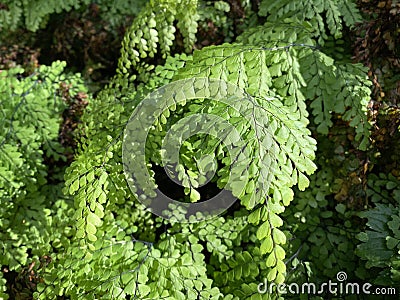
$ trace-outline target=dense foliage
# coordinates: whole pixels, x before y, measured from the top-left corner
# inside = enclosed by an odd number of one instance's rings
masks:
[[[0,6],[0,29],[15,29],[19,26],[31,31],[36,31],[41,27],[45,27],[51,14],[56,13],[60,13],[63,11],[69,11],[73,9],[77,10],[81,10],[90,5],[95,6],[101,13],[102,18],[109,20],[111,24],[119,23],[126,15],[136,15],[143,5],[144,1],[137,0],[133,1],[123,1],[119,0],[113,1],[102,0],[98,1],[82,0],[48,1],[4,0]]]
[[[17,269],[32,263],[32,258],[39,260],[42,269],[48,264],[49,255],[61,246],[61,240],[67,239],[71,228],[65,227],[65,208],[73,204],[62,195],[63,178],[65,163],[72,152],[68,144],[70,130],[64,130],[64,135],[59,135],[63,116],[67,119],[70,102],[82,102],[87,97],[82,79],[77,75],[68,75],[62,72],[66,63],[54,62],[50,67],[42,66],[28,77],[21,77],[24,71],[21,67],[0,72],[1,110],[2,108],[0,153],[1,167],[0,166],[1,232],[2,250],[1,263],[4,267],[3,272]],[[22,283],[13,287],[16,291],[14,295],[18,298],[31,294],[29,283],[36,284],[40,279],[30,273],[21,275],[28,286]],[[31,275],[31,280],[25,281]]]
[[[115,75],[99,93],[92,97],[80,76],[64,70],[66,63],[54,62],[49,68],[43,65],[32,71],[4,64],[0,74],[0,98],[3,130],[0,134],[0,238],[2,245],[0,284],[0,298],[79,299],[259,299],[291,298],[276,292],[264,294],[258,291],[258,283],[322,283],[334,280],[339,272],[346,272],[349,282],[369,282],[375,286],[400,287],[400,175],[398,138],[400,134],[397,86],[398,52],[398,28],[380,25],[387,19],[397,18],[400,7],[393,1],[363,1],[359,3],[349,0],[277,1],[223,1],[151,0],[134,2],[129,6],[123,1],[97,1],[103,15],[120,24],[124,14],[136,15],[124,36]],[[146,165],[152,176],[152,183],[170,196],[185,202],[195,203],[209,198],[222,189],[229,190],[238,200],[230,209],[216,218],[195,223],[182,223],[157,217],[143,208],[137,193],[128,187],[123,160],[124,130],[132,113],[148,94],[173,81],[180,92],[170,97],[174,103],[161,112],[146,138]],[[210,113],[223,119],[240,133],[240,139],[234,142],[242,149],[233,155],[215,136],[198,134],[182,142],[179,155],[180,166],[175,169],[184,186],[173,185],[164,172],[162,142],[171,127],[188,134],[190,128],[179,125],[179,120]],[[60,7],[53,1],[43,1],[29,14],[30,0],[0,4],[0,27],[14,29],[25,25],[30,31],[45,27],[53,12],[74,8],[83,10],[89,1],[64,1]],[[253,102],[227,103],[212,99],[213,85],[195,87],[205,95],[185,102],[193,93],[193,85],[186,84],[196,79],[224,80],[242,89]],[[204,171],[212,161],[219,168],[209,184],[204,186]],[[215,95],[227,93],[228,86],[219,86]],[[327,293],[315,298],[340,297]],[[376,33],[371,39],[364,31]],[[393,54],[384,58],[380,52]]]

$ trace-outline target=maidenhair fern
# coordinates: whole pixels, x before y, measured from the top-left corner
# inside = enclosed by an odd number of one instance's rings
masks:
[[[116,77],[89,103],[79,126],[78,144],[73,161],[66,171],[54,169],[61,180],[52,186],[46,185],[49,171],[43,157],[55,162],[63,158],[63,149],[57,139],[64,104],[60,100],[60,84],[71,84],[71,96],[84,89],[78,76],[62,74],[63,64],[43,67],[29,78],[18,78],[20,70],[0,73],[0,85],[4,132],[0,146],[0,188],[2,240],[6,241],[1,262],[12,270],[29,263],[28,251],[38,260],[51,252],[51,260],[34,270],[40,279],[33,297],[40,299],[56,299],[60,296],[75,299],[271,299],[278,298],[278,293],[261,295],[258,289],[259,282],[279,283],[290,282],[292,267],[297,278],[307,282],[311,267],[327,278],[332,278],[339,271],[354,269],[356,259],[353,223],[348,220],[356,215],[341,202],[332,207],[336,175],[328,165],[333,160],[321,152],[327,146],[334,120],[340,119],[355,132],[355,152],[368,147],[369,129],[366,107],[370,91],[365,69],[359,65],[336,61],[320,47],[329,33],[340,38],[344,25],[351,26],[360,18],[352,1],[262,1],[259,14],[267,17],[267,22],[247,29],[234,42],[206,47],[194,51],[199,19],[206,18],[215,19],[233,7],[222,1],[216,2],[214,12],[207,1],[152,0],[143,8],[124,37]],[[198,217],[197,222],[176,222],[186,212],[174,211],[176,219],[165,220],[145,210],[141,202],[140,170],[147,170],[151,180],[144,180],[150,193],[162,185],[160,167],[170,167],[162,140],[173,131],[179,137],[174,142],[180,146],[176,166],[169,168],[182,179],[181,194],[175,199],[186,203],[200,203],[208,197],[200,189],[210,164],[218,167],[210,183],[218,190],[227,190],[237,201],[230,209],[213,218]],[[388,199],[384,204],[361,215],[367,218],[370,229],[359,235],[358,255],[374,267],[390,267],[393,282],[398,278],[398,211]],[[384,177],[370,179],[374,187],[392,191],[389,196],[376,190],[369,193],[373,200],[398,196],[397,178]],[[154,106],[142,112],[155,119],[146,133],[131,125],[137,111],[149,98],[154,95]],[[194,128],[212,124],[213,117],[223,121],[206,134],[189,135]],[[144,166],[137,159],[137,147],[144,148]],[[376,243],[383,247],[380,253],[368,252]],[[0,277],[0,298],[4,290],[4,279]],[[343,227],[333,223],[334,219],[344,221]],[[27,224],[14,229],[13,222]],[[134,139],[144,137],[144,142],[139,144]],[[234,147],[229,148],[224,142],[229,140]],[[175,188],[167,186],[172,194]]]
[[[335,277],[338,272],[347,272],[349,282],[356,278],[354,273],[366,271],[363,267],[358,265],[358,259],[354,252],[356,245],[356,233],[354,229],[357,225],[356,215],[354,211],[346,209],[346,205],[342,203],[335,205],[332,200],[335,193],[335,180],[338,176],[337,170],[329,166],[330,151],[326,152],[321,150],[325,148],[331,150],[333,145],[328,142],[326,137],[322,136],[318,141],[319,151],[317,155],[318,159],[317,164],[319,169],[310,178],[310,187],[303,192],[295,190],[294,200],[281,216],[284,221],[283,230],[288,234],[290,241],[287,246],[288,259],[286,263],[288,271],[286,282],[299,284],[310,282],[321,284]],[[321,298],[329,295],[328,294],[321,294]]]
[[[44,27],[47,23],[51,15],[56,13],[59,14],[66,11],[77,10],[81,10],[86,8],[92,4],[96,5],[100,15],[103,20],[107,20],[112,26],[116,27],[122,24],[127,16],[131,17],[137,15],[145,4],[145,0],[112,0],[114,1],[102,0],[93,1],[87,0],[72,0],[54,1],[38,0],[34,1],[28,0],[5,0],[0,3],[0,29],[4,29],[14,30],[18,28],[25,28],[34,32]]]
[[[67,96],[72,98],[86,91],[81,78],[76,75],[67,75],[62,72],[66,63],[54,62],[50,67],[42,66],[27,78],[22,77],[24,71],[21,67],[0,72],[0,104],[2,116],[0,123],[1,129],[0,138],[0,237],[2,244],[0,263],[6,267],[9,272],[18,271],[20,267],[31,263],[32,256],[38,259],[48,254],[53,249],[63,249],[68,243],[68,237],[71,233],[71,228],[64,222],[68,215],[72,202],[61,194],[63,175],[63,160],[67,160],[64,154],[65,150],[58,139],[62,120],[62,114],[66,106],[63,100]],[[0,295],[4,288],[2,279],[2,283]],[[54,211],[58,215],[52,215],[50,211]],[[61,226],[62,230],[56,230],[57,226]],[[47,167],[50,161],[53,168]],[[49,185],[50,172],[52,178]],[[62,86],[70,88],[65,90]]]
[[[355,139],[360,142],[359,148],[365,150],[368,144],[370,124],[368,122],[367,111],[367,107],[370,97],[370,83],[367,78],[366,73],[366,69],[359,65],[351,64],[335,64],[334,60],[322,53],[315,52],[312,56],[305,57],[302,66],[306,69],[305,76],[305,80],[310,83],[304,89],[305,96],[312,101],[310,106],[315,117],[314,121],[317,126],[317,131],[324,134],[328,133],[329,129],[332,125],[332,113],[341,114],[343,120],[349,123],[350,126],[355,128],[356,132]]]
[[[23,73],[24,69],[18,68],[7,71],[2,71],[0,87],[3,92],[1,100],[3,117],[1,126],[3,129],[0,144],[0,157],[3,164],[0,175],[4,178],[1,194],[2,199],[22,198],[26,195],[21,193],[25,190],[34,191],[46,182],[46,172],[43,162],[43,156],[57,160],[64,157],[62,148],[58,140],[59,127],[61,122],[61,114],[65,108],[60,96],[60,83],[75,85],[69,92],[73,96],[80,90],[84,90],[84,86],[76,84],[78,77],[67,77],[61,74],[65,63],[55,62],[51,68],[44,66],[29,77],[22,80],[18,79],[18,75]]]
[[[318,0],[295,1],[287,0],[263,0],[260,4],[259,16],[267,16],[269,21],[281,21],[288,17],[296,19],[298,21],[309,21],[316,30],[313,36],[314,36],[321,45],[328,37],[329,34],[339,39],[342,35],[344,25],[350,27],[361,20],[361,16],[354,2],[356,1],[342,0],[326,0],[328,1]]]
[[[146,58],[154,59],[156,56],[164,58],[171,54],[177,29],[183,37],[183,45],[185,50],[190,52],[196,39],[195,33],[197,32],[197,21],[199,17],[197,13],[197,1],[181,0],[177,1],[169,0],[167,1],[150,1],[144,10],[139,14],[126,34],[123,41],[120,59],[118,65],[118,72],[121,74],[130,74],[133,69],[140,74],[140,79],[145,81],[149,71],[153,70],[154,66],[151,62],[146,62]],[[131,75],[132,80],[136,77],[133,73]]]
[[[258,297],[257,282],[267,280],[282,283],[287,273],[286,259],[288,232],[283,230],[282,214],[293,200],[295,184],[302,191],[309,186],[309,177],[316,169],[314,162],[316,144],[308,128],[311,119],[324,134],[331,125],[330,119],[333,112],[345,115],[345,120],[353,123],[361,139],[367,137],[367,126],[359,127],[359,120],[366,120],[366,112],[362,109],[369,90],[364,70],[357,66],[339,64],[320,51],[311,24],[289,20],[277,23],[270,22],[244,32],[235,43],[208,47],[194,52],[193,56],[180,55],[170,56],[173,37],[170,29],[179,14],[184,14],[186,22],[177,25],[186,38],[184,43],[189,49],[193,43],[196,14],[188,15],[196,5],[183,8],[182,3],[153,1],[140,15],[126,35],[119,64],[119,73],[89,106],[83,118],[81,146],[77,156],[66,174],[66,192],[73,196],[75,203],[76,237],[71,248],[54,262],[54,268],[47,273],[44,284],[40,285],[37,296],[50,299],[58,295],[70,295],[73,299],[87,294],[103,298],[124,298],[127,294],[138,298],[161,299],[183,299],[200,297],[206,299],[238,299]],[[195,179],[202,166],[189,158],[204,152],[220,161],[221,167],[214,180],[219,188],[228,188],[239,200],[239,207],[235,213],[226,214],[214,219],[192,224],[172,223],[168,225],[144,210],[126,184],[122,159],[123,131],[132,112],[146,95],[160,86],[172,82],[178,85],[195,79],[220,80],[235,85],[255,101],[256,113],[239,115],[226,104],[206,96],[189,103],[179,102],[165,110],[148,136],[146,161],[149,166],[162,165],[161,141],[173,124],[182,118],[205,112],[221,117],[240,130],[252,159],[248,161],[249,176],[246,181],[233,180],[233,184],[227,186],[231,162],[224,147],[209,148],[216,143],[215,138],[202,136],[184,141],[180,154],[185,170],[191,171]],[[194,202],[202,200],[194,185],[187,183],[184,187],[189,199],[181,199]],[[159,53],[165,57],[165,64],[154,67],[147,57],[156,57]],[[257,184],[267,177],[270,184],[266,190],[256,190]],[[190,85],[181,84],[179,90],[182,95],[191,94]],[[331,104],[334,95],[344,98],[341,104]],[[141,30],[139,23],[150,22],[150,27]],[[166,15],[157,14],[159,7],[165,7]],[[259,131],[264,135],[256,140],[253,135]],[[139,75],[141,83],[136,80],[136,71]],[[310,105],[312,116],[307,112]],[[163,28],[170,32],[164,35]]]
[[[370,95],[370,83],[367,77],[365,68],[358,64],[342,63],[336,61],[319,50],[312,38],[314,30],[310,24],[306,22],[302,24],[295,22],[287,23],[267,23],[263,26],[249,31],[249,35],[239,36],[239,41],[246,44],[260,45],[265,49],[278,50],[279,48],[289,50],[279,55],[275,54],[272,59],[276,64],[269,67],[269,77],[275,77],[275,88],[279,95],[291,102],[298,101],[300,112],[307,117],[306,102],[297,100],[306,100],[311,101],[310,106],[318,132],[327,134],[332,125],[331,118],[333,113],[343,115],[343,119],[356,129],[356,140],[360,142],[359,147],[365,150],[367,146],[370,126],[367,115],[367,106]],[[298,88],[302,93],[293,94]]]
[[[400,203],[400,182],[394,176],[390,175],[380,174],[380,176],[371,176],[369,181],[372,201],[377,202],[375,208],[360,213],[360,216],[367,219],[367,230],[358,234],[357,237],[362,243],[357,247],[357,254],[367,261],[366,268],[377,268],[381,274],[373,279],[374,283],[384,285],[394,285],[398,283],[400,278],[400,213],[398,208]]]
[[[66,297],[73,299],[276,299],[279,293],[261,294],[258,283],[322,283],[332,279],[340,272],[347,272],[350,280],[395,286],[399,280],[400,217],[398,208],[399,190],[398,172],[367,176],[371,154],[367,151],[370,130],[366,110],[370,91],[365,69],[359,65],[347,63],[351,56],[337,62],[328,44],[341,34],[344,25],[350,26],[359,18],[352,1],[315,2],[262,1],[260,14],[267,16],[267,22],[247,29],[235,41],[194,51],[196,21],[207,19],[221,25],[233,2],[198,1],[198,5],[183,6],[171,1],[154,0],[148,4],[125,37],[118,73],[106,88],[90,101],[79,128],[79,142],[74,160],[65,173],[65,187],[63,183],[65,151],[58,139],[65,97],[79,97],[78,91],[86,91],[79,76],[63,74],[64,64],[56,62],[50,67],[42,67],[25,79],[21,68],[0,72],[1,126],[5,129],[0,135],[0,234],[2,242],[0,298],[22,298],[27,289],[39,300]],[[198,134],[181,143],[176,174],[183,179],[178,199],[186,203],[197,203],[209,197],[199,187],[210,164],[219,166],[211,182],[215,189],[226,189],[238,200],[229,210],[217,217],[194,223],[166,221],[146,211],[135,188],[129,189],[130,176],[126,177],[126,167],[135,175],[140,167],[136,160],[128,163],[122,157],[134,158],[134,152],[129,156],[124,130],[129,127],[132,112],[146,101],[148,94],[166,97],[171,105],[162,109],[146,137],[145,163],[155,187],[160,181],[160,167],[166,167],[163,140],[170,132],[185,134],[203,122],[210,126],[212,118],[198,118],[199,114],[212,115],[224,120],[223,127],[214,127],[214,135]],[[221,143],[220,137],[231,140],[239,151],[231,152]],[[231,97],[225,102],[221,96],[232,90],[240,91],[242,98]],[[228,42],[233,36],[231,22],[223,26]],[[14,289],[16,280],[30,284],[21,292]],[[231,135],[221,130],[230,125],[240,136]],[[163,30],[162,24],[168,24],[166,40],[160,41]],[[149,30],[140,28],[140,21],[155,25]],[[306,17],[297,14],[299,7],[306,9]],[[160,111],[158,107],[145,113],[152,116]],[[160,13],[160,7],[165,9],[166,23]],[[379,271],[379,278],[374,277],[370,270]],[[115,0],[115,11],[123,4]],[[181,50],[188,54],[170,55]],[[365,159],[360,172],[360,157]],[[135,137],[144,135],[136,130]],[[193,122],[181,123],[185,118]]]
[[[91,1],[85,0],[75,0],[53,1],[48,1],[10,0],[6,0],[1,2],[0,15],[0,28],[8,28],[13,30],[17,28],[21,21],[24,20],[26,28],[33,31],[38,30],[42,22],[45,22],[46,18],[52,13],[59,13],[62,11],[68,11],[74,8],[76,9],[83,4],[87,4]]]

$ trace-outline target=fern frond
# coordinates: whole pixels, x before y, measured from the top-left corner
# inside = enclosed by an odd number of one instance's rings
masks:
[[[154,69],[154,65],[150,62],[146,62],[147,56],[151,59],[155,58],[159,52],[164,60],[165,58],[172,53],[172,47],[175,39],[177,29],[182,34],[184,47],[187,52],[190,52],[196,39],[197,23],[198,18],[197,9],[197,1],[183,0],[176,1],[172,0],[155,0],[148,3],[134,21],[131,27],[127,32],[122,43],[121,56],[119,60],[117,73],[122,75],[129,76],[129,74],[132,81],[137,76],[131,72],[134,71],[140,73],[140,80],[146,82],[150,71]]]
[[[66,160],[65,151],[58,138],[62,121],[62,115],[65,108],[64,97],[74,97],[86,91],[79,75],[64,74],[65,63],[57,61],[50,66],[42,66],[29,77],[23,77],[24,70],[20,68],[14,68],[0,73],[0,102],[1,112],[0,125],[2,129],[0,133],[0,207],[1,225],[0,236],[3,254],[0,259],[0,263],[12,271],[17,270],[31,262],[32,256],[40,257],[54,249],[61,249],[69,243],[64,240],[62,244],[60,239],[65,239],[70,228],[65,220],[70,212],[70,201],[62,195],[62,160]],[[63,210],[64,218],[53,217],[50,212],[53,210],[59,213]],[[60,231],[48,229],[61,224],[64,229]],[[47,184],[49,176],[52,172],[54,181],[51,185]],[[63,90],[63,86],[72,85],[68,90]],[[0,295],[4,290],[0,286]]]
[[[303,69],[304,79],[308,84],[303,89],[306,98],[312,100],[311,104],[312,112],[315,117],[314,122],[318,125],[317,131],[324,134],[328,134],[329,128],[333,125],[331,118],[333,112],[342,115],[342,119],[350,123],[348,124],[356,129],[356,134],[355,139],[360,143],[359,148],[365,150],[368,144],[368,138],[370,134],[370,125],[368,121],[367,108],[371,92],[370,88],[371,84],[367,77],[367,70],[360,65],[350,64],[336,64],[333,59],[320,52],[313,52],[303,57],[301,63]]]
[[[398,281],[400,270],[400,258],[399,254],[400,244],[400,212],[398,208],[399,198],[395,199],[397,207],[390,204],[388,205],[377,203],[375,208],[360,213],[361,217],[367,218],[367,229],[363,232],[359,233],[357,237],[362,243],[358,245],[356,253],[363,259],[366,260],[366,268],[374,268],[382,269],[379,275],[374,281],[375,284],[389,285],[394,284]],[[397,192],[399,191],[397,181]]]
[[[343,26],[343,20],[346,26],[351,27],[357,22],[361,21],[361,16],[353,0],[329,0],[325,1],[319,0],[303,0],[299,1],[283,0],[263,0],[260,5],[259,16],[267,16],[269,21],[278,22],[286,18],[291,18],[300,22],[309,21],[316,30],[313,37],[316,38],[321,45],[323,44],[330,34],[336,38],[340,38],[342,36]]]

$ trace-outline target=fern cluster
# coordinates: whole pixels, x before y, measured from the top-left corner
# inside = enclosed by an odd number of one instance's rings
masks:
[[[43,68],[29,78],[17,79],[18,70],[1,73],[0,90],[4,96],[5,131],[1,148],[0,182],[2,227],[2,240],[8,241],[4,249],[8,254],[1,263],[13,269],[28,263],[28,249],[38,261],[48,254],[52,260],[35,269],[38,278],[34,299],[55,299],[60,296],[76,299],[277,299],[280,291],[260,295],[258,283],[322,282],[334,278],[339,271],[345,271],[353,280],[370,280],[369,268],[377,268],[383,277],[373,283],[385,285],[394,284],[399,277],[399,179],[391,175],[367,176],[368,164],[362,173],[358,161],[371,147],[367,107],[371,91],[366,68],[347,59],[336,60],[326,48],[330,42],[343,37],[343,31],[360,20],[360,14],[351,0],[307,1],[261,1],[258,18],[253,14],[255,22],[245,21],[246,28],[238,37],[230,22],[226,27],[226,43],[195,49],[201,21],[223,22],[223,14],[234,8],[228,2],[151,0],[140,12],[124,36],[116,76],[89,104],[82,117],[75,156],[71,165],[50,175],[44,156],[54,162],[63,158],[63,150],[57,139],[63,106],[58,90],[61,81],[71,85],[70,94],[84,90],[78,77],[62,74],[62,63]],[[185,211],[172,211],[177,218],[164,219],[144,209],[140,193],[143,189],[150,195],[165,184],[160,169],[168,166],[162,140],[172,132],[188,137],[195,126],[202,126],[200,115],[213,116],[223,120],[221,128],[215,126],[213,134],[197,134],[181,141],[177,164],[173,170],[182,183],[179,194],[170,182],[165,189],[180,195],[175,199],[193,205],[209,198],[202,188],[209,165],[219,166],[210,183],[218,191],[225,189],[238,200],[232,207],[214,218],[191,223],[176,221]],[[156,120],[147,131],[133,131],[132,113],[147,100],[150,93],[155,96],[153,106],[143,112]],[[360,207],[368,208],[365,203],[349,203],[355,197],[370,199],[376,207],[359,213]],[[16,215],[15,222],[27,222],[27,226],[12,230],[11,215]],[[233,91],[239,91],[243,97],[220,100]],[[144,166],[137,159],[137,148],[144,148]],[[249,12],[249,1],[238,1],[245,12]],[[232,152],[223,142],[229,139],[234,146]],[[139,145],[135,141],[145,135],[145,142]],[[140,178],[144,169],[151,178]],[[185,118],[193,121],[189,124],[179,123]],[[6,289],[0,283],[0,297]],[[362,218],[369,220],[366,229]],[[59,179],[50,185],[45,181]],[[145,188],[134,183],[145,183]],[[237,136],[223,133],[236,132]],[[36,238],[28,241],[29,234]]]
[[[331,0],[327,1],[317,0],[302,1],[278,0],[271,1],[263,0],[260,5],[259,14],[261,16],[266,16],[271,21],[279,21],[289,17],[301,22],[304,21],[309,21],[316,30],[315,31],[314,36],[319,43],[322,44],[327,40],[329,35],[338,38],[342,37],[344,26],[351,27],[356,23],[361,21],[361,16],[356,6],[355,1],[341,0]]]
[[[72,227],[64,227],[61,231],[54,227],[62,223],[67,214],[67,209],[71,204],[62,194],[64,163],[66,159],[65,150],[59,140],[60,125],[62,121],[62,114],[66,107],[62,85],[70,86],[69,96],[74,97],[80,92],[86,91],[81,78],[76,75],[67,75],[62,72],[66,63],[54,62],[50,67],[42,66],[27,78],[22,77],[24,70],[20,68],[14,68],[0,73],[1,126],[2,130],[0,136],[0,216],[1,222],[0,238],[2,242],[2,253],[0,263],[8,268],[9,272],[17,270],[22,266],[31,263],[32,257],[38,258],[53,252],[53,248],[62,248],[68,241],[67,237],[71,231]],[[49,168],[49,163],[54,166]]]
[[[310,188],[303,192],[295,191],[295,197],[290,207],[283,213],[284,227],[290,238],[288,249],[290,259],[287,264],[288,268],[287,282],[300,284],[306,282],[312,282],[320,284],[336,277],[337,272],[346,272],[349,282],[356,281],[360,273],[366,273],[365,267],[359,264],[359,259],[355,253],[357,244],[356,235],[356,228],[360,226],[356,211],[348,208],[344,202],[335,204],[334,199],[337,187],[336,180],[339,176],[336,172],[341,168],[333,169],[333,162],[328,162],[328,155],[320,150],[317,163],[319,170],[310,177]],[[325,137],[318,140],[319,145],[327,142]],[[328,147],[333,147],[330,142]],[[336,160],[337,156],[332,158]]]
[[[66,191],[75,198],[76,242],[84,251],[71,248],[70,252],[56,262],[37,295],[44,298],[66,293],[74,297],[87,294],[104,298],[123,298],[127,295],[142,298],[158,299],[162,298],[183,299],[199,297],[209,299],[241,299],[259,296],[256,283],[267,280],[282,283],[288,270],[285,262],[286,242],[289,234],[281,229],[284,223],[280,215],[294,198],[293,185],[302,191],[309,186],[309,176],[317,169],[314,163],[316,144],[309,129],[310,118],[307,106],[311,103],[314,123],[319,124],[318,131],[327,134],[331,125],[331,112],[339,113],[357,129],[360,148],[366,148],[368,136],[368,124],[364,106],[369,90],[365,70],[358,66],[338,64],[318,49],[312,24],[289,20],[277,23],[269,22],[245,32],[234,43],[208,47],[194,52],[193,56],[180,55],[169,57],[175,36],[174,19],[178,17],[182,21],[177,23],[187,50],[193,45],[197,16],[195,3],[155,1],[148,4],[125,36],[119,64],[119,73],[89,106],[83,118],[85,135],[81,139],[81,149],[66,174]],[[240,123],[240,116],[220,102],[198,100],[189,105],[184,102],[169,106],[148,136],[147,159],[149,166],[162,165],[161,141],[175,120],[197,113],[213,113],[227,120],[241,132],[253,159],[248,162],[249,177],[246,182],[235,181],[227,186],[230,163],[223,148],[216,147],[211,153],[207,145],[215,143],[212,137],[200,141],[190,139],[183,143],[181,156],[185,169],[195,174],[199,167],[192,160],[184,158],[207,152],[223,164],[214,180],[219,187],[228,189],[240,200],[240,208],[237,212],[194,224],[173,223],[167,226],[162,220],[144,211],[125,183],[122,160],[123,130],[133,110],[145,95],[159,86],[180,79],[204,77],[221,80],[234,84],[253,97],[261,112],[250,116],[250,123]],[[198,201],[200,194],[191,183],[184,185],[190,201]],[[167,61],[164,65],[155,67],[145,59],[156,56],[160,52]],[[257,184],[269,176],[271,184],[265,190],[255,191]],[[263,128],[264,141],[252,137],[258,127]],[[191,92],[188,85],[180,87],[183,94]],[[272,150],[261,155],[263,145]],[[143,21],[150,24],[144,29],[138,27]],[[158,9],[164,9],[166,14],[157,14]]]
[[[362,243],[357,247],[357,254],[367,261],[366,266],[369,268],[377,268],[380,272],[378,277],[374,279],[374,283],[385,285],[395,285],[399,282],[400,276],[400,258],[399,254],[400,240],[400,212],[399,208],[400,192],[400,181],[391,174],[388,175],[380,173],[379,176],[371,175],[368,181],[370,198],[375,204],[375,208],[360,213],[360,216],[367,219],[367,231],[357,234],[357,237]]]
[[[90,5],[95,5],[99,11],[102,18],[108,21],[113,26],[117,26],[121,24],[125,16],[137,15],[146,2],[143,0],[130,0],[126,1],[116,0],[112,1],[102,0],[93,1],[87,0],[74,0],[52,1],[46,1],[40,0],[36,1],[24,0],[4,0],[0,6],[0,29],[7,30],[15,30],[18,28],[25,28],[34,32],[46,26],[51,14],[58,14],[69,11],[86,9]]]
[[[134,70],[139,73],[143,81],[147,81],[148,72],[154,69],[154,65],[146,62],[145,57],[153,58],[159,56],[165,59],[171,53],[175,38],[175,34],[178,29],[182,35],[184,48],[187,52],[191,50],[195,41],[195,34],[197,31],[197,21],[199,17],[197,11],[197,1],[190,1],[186,0],[174,1],[150,1],[145,8],[134,21],[124,38],[119,62],[119,66],[117,71],[121,74],[129,74]],[[135,79],[135,75],[131,73],[131,79]],[[143,28],[143,24],[148,25]]]
[[[59,13],[62,11],[68,11],[73,8],[78,9],[82,4],[87,4],[91,1],[85,0],[70,0],[58,2],[59,1],[38,1],[20,0],[14,1],[10,0],[2,1],[2,5],[0,9],[0,28],[15,30],[23,22],[27,29],[34,31],[38,30],[42,23],[45,23],[50,14],[55,13]]]

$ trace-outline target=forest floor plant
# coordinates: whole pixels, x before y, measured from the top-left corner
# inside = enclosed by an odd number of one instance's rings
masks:
[[[387,50],[390,62],[396,61],[398,28],[380,25],[380,20],[397,18],[400,8],[395,1],[359,1],[360,11],[353,0],[303,1],[279,0],[248,1],[152,0],[145,4],[139,1],[137,14],[124,36],[115,75],[103,89],[94,95],[88,93],[81,76],[64,71],[65,63],[57,62],[27,71],[11,65],[0,72],[1,127],[6,129],[0,133],[0,238],[2,245],[0,284],[0,298],[34,299],[299,299],[358,299],[356,295],[342,291],[317,293],[283,294],[275,288],[267,293],[260,292],[260,284],[314,284],[318,286],[329,281],[361,284],[368,283],[389,293],[400,292],[400,172],[396,138],[400,135],[396,78],[392,77],[397,67],[376,54]],[[26,1],[10,3],[0,6],[0,27],[17,28],[24,19],[27,27],[35,31],[41,25],[25,13]],[[216,197],[222,190],[237,199],[233,205],[213,218],[198,214],[187,220],[185,209]],[[143,208],[156,192],[180,202],[175,210],[154,214]],[[100,1],[117,21],[119,2]],[[44,28],[52,12],[57,11],[50,0],[41,17]],[[88,5],[87,1],[64,1],[63,9]],[[12,9],[24,11],[25,19],[7,17]],[[165,141],[171,139],[177,156],[171,156]],[[155,119],[147,128],[140,119]],[[172,172],[177,176],[180,185],[168,178]],[[371,41],[365,31],[376,34]],[[377,14],[381,17],[376,22],[370,19]]]

